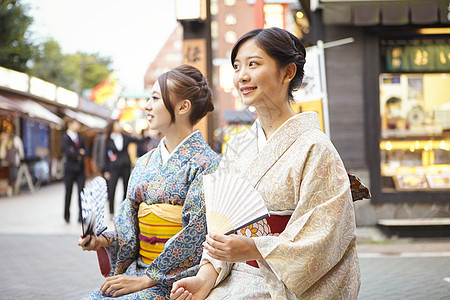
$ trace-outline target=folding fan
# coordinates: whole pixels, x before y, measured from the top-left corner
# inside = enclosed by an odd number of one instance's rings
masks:
[[[105,179],[99,176],[91,181],[83,190],[81,193],[82,221],[82,230],[83,236],[92,235],[94,234],[99,235],[108,228],[104,225],[104,210],[107,197],[107,187]],[[85,244],[88,245],[90,240]]]
[[[214,232],[227,235],[269,216],[268,211],[260,194],[243,178],[234,174],[230,174],[220,170],[212,174],[205,175],[203,178],[204,182],[204,190],[206,210],[207,227],[209,232]]]

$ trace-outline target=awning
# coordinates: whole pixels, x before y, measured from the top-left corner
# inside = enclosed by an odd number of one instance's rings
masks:
[[[448,0],[431,0],[427,1],[413,0],[396,0],[392,1],[374,0],[365,1],[353,0],[342,1],[336,0],[320,0],[320,6],[323,11],[323,20],[326,25],[344,25],[367,26],[383,25],[388,26],[395,26],[411,24],[420,25],[445,24],[450,24],[448,8],[449,4]]]
[[[68,117],[78,120],[81,123],[92,129],[104,129],[107,125],[107,121],[98,117],[88,114],[81,112],[76,112],[69,109],[65,109],[64,112]]]
[[[32,100],[12,97],[5,95],[0,94],[0,109],[12,111],[28,115],[31,118],[38,119],[53,123],[59,125],[63,126],[63,120],[53,113],[41,105]]]
[[[26,112],[22,106],[16,101],[11,100],[1,95],[0,96],[0,110],[4,110],[16,112],[20,112],[21,113],[26,114]]]
[[[251,112],[248,110],[237,111],[235,110],[226,110],[223,116],[223,120],[229,123],[238,124],[250,124],[254,122],[255,120],[255,113]]]
[[[24,100],[22,104],[26,110],[28,115],[33,118],[42,119],[46,120],[51,122],[62,126],[63,124],[63,120],[56,115],[39,104],[31,100]]]

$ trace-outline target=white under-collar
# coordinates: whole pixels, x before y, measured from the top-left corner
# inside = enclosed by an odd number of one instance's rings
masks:
[[[187,140],[197,132],[200,130],[196,130],[188,136],[181,142],[180,142],[172,152],[172,153],[169,152],[165,144],[166,137],[163,137],[159,145],[160,147],[161,156],[163,164],[164,165],[165,165],[172,155],[178,150],[180,146],[184,144],[186,140]]]
[[[265,135],[265,133],[259,121],[259,119],[258,119],[254,122],[256,123],[257,135],[258,150],[261,151],[267,143],[268,141]]]

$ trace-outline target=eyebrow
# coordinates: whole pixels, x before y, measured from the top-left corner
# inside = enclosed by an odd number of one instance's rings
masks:
[[[252,55],[254,56],[250,56],[245,59],[246,60],[253,59],[257,58],[255,59],[263,59],[263,58],[257,55]],[[241,62],[240,61],[240,60],[236,58],[235,61]]]
[[[253,59],[254,58],[263,59],[263,58],[257,55],[255,55],[247,57],[247,59]]]

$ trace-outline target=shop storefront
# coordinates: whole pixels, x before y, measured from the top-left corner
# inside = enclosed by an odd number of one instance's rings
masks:
[[[428,34],[422,34],[424,28],[409,28],[393,31],[385,28],[369,32],[373,43],[377,45],[377,60],[371,62],[366,56],[366,65],[374,67],[377,72],[369,75],[371,84],[367,86],[367,113],[377,123],[369,124],[368,132],[371,139],[368,153],[371,157],[370,174],[375,203],[390,202],[422,202],[429,203],[448,202],[450,190],[450,40],[450,30],[427,30]]]
[[[382,68],[384,72],[379,75],[380,101],[380,152],[381,192],[386,193],[393,193],[401,191],[445,191],[450,192],[450,38],[444,36],[431,38],[419,37],[401,40],[381,39]]]
[[[450,196],[450,1],[433,0],[429,1],[339,1],[321,0],[312,5],[312,36],[327,43],[351,38],[352,43],[325,49],[325,57],[330,117],[331,139],[340,153],[347,168],[360,174],[370,185],[373,198],[365,211],[357,211],[357,221],[366,225],[376,224],[380,219],[419,218],[436,218],[448,216],[448,206]]]
[[[111,111],[87,100],[75,93],[28,75],[0,67],[0,116],[1,132],[7,132],[6,127],[11,127],[16,135],[21,139],[23,146],[23,155],[21,164],[25,165],[30,175],[25,176],[28,186],[36,185],[63,178],[63,155],[61,151],[61,140],[64,133],[64,119],[68,117],[77,119],[83,126],[83,134],[87,144],[91,148],[95,135],[104,129],[111,115]],[[86,174],[90,176],[93,172],[90,156],[86,160]],[[18,180],[17,186],[21,186],[22,181]],[[14,182],[8,182],[9,186],[13,186]]]

